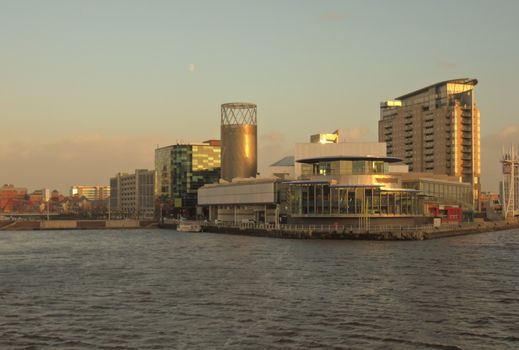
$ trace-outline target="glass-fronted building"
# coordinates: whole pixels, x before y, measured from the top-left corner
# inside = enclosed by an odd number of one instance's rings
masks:
[[[402,188],[398,177],[388,175],[389,163],[401,161],[397,158],[385,157],[324,157],[298,160],[301,164],[302,177],[296,181],[289,182],[289,193],[290,213],[291,217],[308,218],[326,217],[335,218],[341,217],[352,218],[364,216],[375,217],[415,216],[422,215],[422,206],[418,190]]]
[[[410,173],[402,178],[402,186],[406,188],[418,190],[424,195],[424,202],[426,206],[425,211],[434,206],[438,207],[443,206],[459,207],[464,211],[473,211],[472,189],[471,184],[467,183],[452,181],[448,181],[440,179],[426,177],[427,173],[421,176],[417,174]]]
[[[197,190],[204,185],[218,182],[220,177],[221,161],[221,155],[220,142],[217,140],[210,140],[202,143],[192,144],[181,144],[173,145],[157,149],[155,153],[156,181],[155,193],[157,198],[163,203],[168,203],[171,208],[176,212],[184,216],[193,217],[196,215],[197,196]]]

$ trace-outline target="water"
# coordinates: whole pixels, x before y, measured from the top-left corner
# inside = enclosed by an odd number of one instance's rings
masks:
[[[188,234],[165,230],[71,231],[0,232],[0,349],[7,349],[264,349],[302,349],[311,348],[368,349],[519,349],[519,231],[507,231],[427,241],[405,242],[331,241],[300,241],[212,234]]]

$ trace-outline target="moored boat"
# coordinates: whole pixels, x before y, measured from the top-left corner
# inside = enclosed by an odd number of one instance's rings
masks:
[[[202,228],[200,224],[196,222],[182,221],[180,221],[177,226],[177,231],[180,232],[201,232],[202,230]]]

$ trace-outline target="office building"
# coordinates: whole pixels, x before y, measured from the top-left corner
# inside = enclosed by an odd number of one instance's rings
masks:
[[[110,186],[90,185],[75,185],[70,187],[70,196],[85,197],[88,201],[100,200],[104,200],[110,197]]]
[[[217,183],[220,177],[221,161],[221,155],[220,142],[217,140],[209,140],[202,143],[176,144],[156,149],[155,154],[155,164],[156,174],[155,195],[163,203],[170,202],[177,213],[187,217],[196,217],[197,193],[198,189],[206,184]]]
[[[401,158],[409,167],[409,171],[424,172],[454,176],[464,182],[472,185],[472,200],[474,208],[477,209],[480,190],[480,113],[477,107],[474,92],[478,80],[465,78],[445,81],[431,85],[380,104],[379,137],[379,142],[386,142],[388,156]]]
[[[111,190],[110,199],[110,208],[112,217],[139,219],[152,219],[155,215],[155,198],[154,194],[155,182],[155,172],[144,169],[137,169],[134,174],[119,173],[114,177],[110,179],[110,186]]]

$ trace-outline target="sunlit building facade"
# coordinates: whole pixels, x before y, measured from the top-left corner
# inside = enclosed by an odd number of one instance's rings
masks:
[[[296,160],[303,164],[301,179],[289,183],[290,215],[294,218],[354,218],[364,215],[372,217],[388,217],[419,216],[423,214],[417,190],[401,188],[399,178],[388,174],[389,163],[399,161],[399,159],[389,157],[345,156],[325,157]]]
[[[85,197],[88,201],[100,200],[104,200],[110,197],[110,186],[90,185],[75,185],[70,188],[70,196]]]
[[[288,181],[289,222],[299,224],[328,224],[333,223],[356,226],[361,218],[369,218],[373,225],[392,224],[398,218],[398,224],[414,224],[423,221],[423,200],[419,190],[402,187],[400,176],[390,173],[391,165],[401,163],[400,158],[386,156],[385,143],[337,143],[321,142],[314,137],[311,143],[296,145],[295,154],[297,180]]]
[[[458,177],[461,181],[472,185],[472,200],[474,208],[477,209],[480,187],[480,113],[477,107],[474,92],[478,80],[465,78],[441,82],[415,91],[399,97],[394,100],[382,102],[380,106],[379,141],[387,143],[387,155],[401,158],[409,167],[410,171],[442,174]]]
[[[179,144],[156,149],[155,155],[156,181],[155,191],[156,197],[163,201],[170,201],[176,209],[181,210],[182,214],[186,216],[194,216],[196,212],[197,198],[197,190],[205,184],[217,183],[220,177],[221,161],[221,155],[220,142],[217,140],[211,140],[201,143]]]

